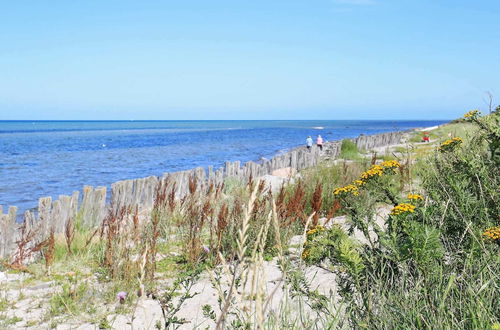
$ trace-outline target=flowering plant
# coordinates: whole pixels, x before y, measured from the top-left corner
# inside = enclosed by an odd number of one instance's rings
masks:
[[[410,200],[416,201],[421,200],[423,200],[423,196],[418,194],[411,194],[411,193],[407,195],[407,198]]]
[[[457,137],[451,139],[449,139],[442,143],[440,147],[439,146],[439,151],[443,152],[447,152],[455,150],[455,149],[463,143],[463,141],[461,138]]]
[[[400,204],[395,206],[391,211],[391,215],[399,215],[407,213],[411,213],[415,212],[415,205],[407,203],[402,203]]]
[[[463,116],[466,119],[473,118],[478,117],[476,116],[480,115],[480,111],[478,110],[472,110],[468,112]]]
[[[355,196],[359,195],[359,190],[357,186],[353,184],[349,184],[349,185],[335,189],[333,193],[335,195],[339,195],[346,194],[350,193]]]
[[[116,297],[119,302],[123,304],[124,303],[127,296],[127,293],[123,291],[121,291],[117,293]]]
[[[482,235],[485,240],[496,242],[500,242],[500,227],[491,227],[484,231]]]

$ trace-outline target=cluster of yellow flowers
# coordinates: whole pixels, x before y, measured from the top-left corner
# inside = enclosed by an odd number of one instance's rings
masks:
[[[480,111],[478,110],[472,110],[468,112],[464,115],[464,118],[471,118],[476,116],[480,114]]]
[[[361,180],[365,181],[373,177],[378,176],[382,176],[384,168],[382,166],[378,165],[372,165],[369,169],[361,174]]]
[[[488,240],[496,241],[500,239],[500,227],[490,227],[492,228],[488,228],[483,234],[483,237]]]
[[[362,185],[366,184],[366,182],[362,180],[361,180],[357,179],[359,180],[354,180],[353,183],[358,186],[364,186]]]
[[[418,194],[408,194],[407,197],[408,199],[413,200],[423,200],[423,196]]]
[[[323,226],[319,225],[317,225],[317,226],[313,228],[306,232],[307,236],[310,236],[323,231],[325,230]]]
[[[401,166],[399,162],[395,160],[388,160],[390,161],[385,161],[380,164],[382,167],[387,168],[399,168]]]
[[[325,229],[322,225],[316,225],[316,226],[307,231],[306,234],[307,235],[306,240],[303,245],[304,250],[303,251],[301,255],[302,259],[306,259],[310,256],[311,246],[311,242],[315,237],[314,235],[322,232],[326,230]]]
[[[336,188],[334,191],[334,195],[338,195],[344,193],[351,193],[356,196],[359,195],[359,191],[357,186],[353,184],[350,184],[344,187]]]
[[[456,137],[451,139],[445,141],[445,142],[442,143],[442,147],[444,145],[447,145],[455,143],[462,143],[463,141],[460,137]]]
[[[457,146],[461,144],[464,141],[460,138],[458,137],[454,137],[456,138],[449,139],[442,143],[440,147],[439,148],[440,151],[448,151],[453,149]]]
[[[412,213],[415,211],[415,206],[411,204],[407,203],[401,203],[393,208],[391,211],[391,215],[399,215],[407,212]]]
[[[365,185],[368,180],[374,177],[379,176],[379,177],[383,175],[385,170],[390,169],[395,169],[401,166],[399,162],[395,160],[391,160],[389,161],[385,161],[378,165],[373,165],[366,171],[361,174],[360,179],[354,180],[353,183],[343,187],[338,188],[334,190],[334,195],[339,195],[343,193],[351,193],[356,196],[359,195],[359,187]]]

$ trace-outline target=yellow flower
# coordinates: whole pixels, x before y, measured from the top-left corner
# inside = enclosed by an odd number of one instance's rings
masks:
[[[457,146],[463,143],[463,141],[461,138],[457,137],[451,139],[449,139],[443,142],[439,148],[440,151],[450,151],[454,149]]]
[[[382,167],[389,168],[399,168],[401,165],[398,161],[394,160],[388,160],[390,161],[385,161],[380,164]]]
[[[316,233],[318,231],[316,229],[312,229],[306,232],[308,233],[305,234],[309,235],[312,235]]]
[[[401,203],[393,208],[391,211],[391,215],[398,215],[409,212],[409,213],[413,213],[414,212],[416,207],[414,205],[407,203]]]
[[[359,191],[357,186],[353,184],[350,184],[344,187],[336,188],[333,193],[335,194],[333,195],[338,195],[346,193],[351,193],[356,196],[359,195]]]
[[[472,110],[468,112],[464,115],[464,118],[471,118],[476,116],[480,114],[480,111],[478,110]]]
[[[365,181],[377,176],[382,176],[384,168],[382,166],[378,165],[372,165],[369,169],[361,174],[361,180]]]
[[[493,227],[489,228],[482,234],[484,239],[487,240],[496,241],[500,239],[500,227]]]
[[[353,183],[358,186],[362,186],[363,185],[367,183],[362,180],[355,180]]]
[[[305,233],[309,236],[319,232],[324,231],[324,227],[320,225],[317,225],[317,226],[313,228],[306,232],[308,233]]]
[[[407,197],[408,199],[413,200],[423,200],[423,196],[422,196],[418,194],[408,194]]]

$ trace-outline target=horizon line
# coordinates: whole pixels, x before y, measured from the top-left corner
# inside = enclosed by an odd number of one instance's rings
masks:
[[[189,121],[193,122],[200,121],[267,121],[352,121],[356,120],[373,121],[445,121],[457,119],[458,118],[442,118],[420,119],[415,118],[411,119],[357,119],[351,118],[353,119],[0,119],[0,122],[153,122],[155,121],[160,122]]]

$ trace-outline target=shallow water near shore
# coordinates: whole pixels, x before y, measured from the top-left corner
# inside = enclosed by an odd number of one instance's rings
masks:
[[[216,168],[222,166],[225,161],[257,161],[263,158],[271,158],[276,154],[305,143],[306,136],[310,135],[314,138],[319,134],[328,141],[384,132],[439,125],[445,121],[316,121],[0,121],[0,205],[14,205],[19,207],[18,214],[37,205],[38,198],[45,196],[56,198],[61,194],[70,194],[75,190],[81,190],[83,185],[108,186],[115,181],[149,176],[189,169],[199,166],[205,167],[212,165]]]

